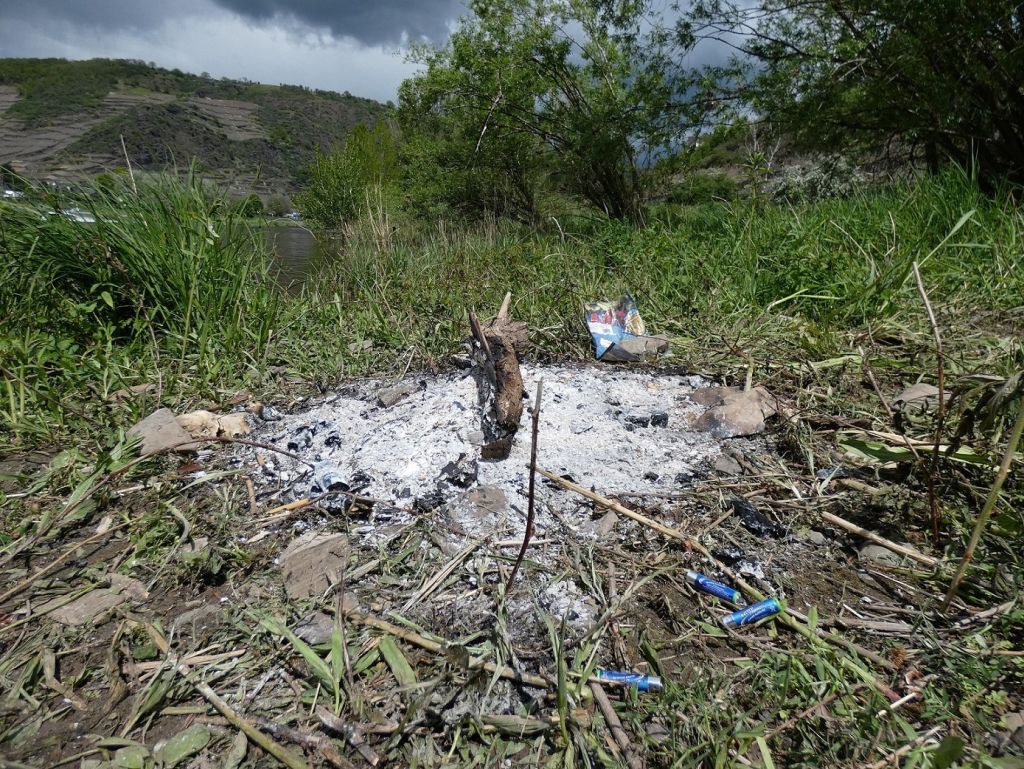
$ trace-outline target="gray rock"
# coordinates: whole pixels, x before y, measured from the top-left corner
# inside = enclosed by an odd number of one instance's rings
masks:
[[[816,546],[821,547],[826,545],[828,541],[827,537],[822,533],[811,529],[804,538],[808,542]]]
[[[128,596],[109,589],[102,588],[93,590],[65,605],[49,611],[49,617],[65,625],[78,626],[95,623],[112,610],[126,601]],[[64,599],[59,598],[46,604],[39,608],[40,613],[46,612],[48,608]]]
[[[128,436],[139,436],[141,440],[140,452],[146,454],[173,449],[179,452],[193,451],[197,446],[188,443],[192,437],[177,421],[173,412],[167,408],[163,408],[154,412],[129,429]]]
[[[376,400],[378,405],[384,408],[388,408],[394,405],[404,398],[414,393],[418,390],[418,386],[416,382],[412,381],[406,381],[393,386],[384,388],[378,391],[376,395]]]
[[[461,526],[476,530],[483,525],[493,525],[508,512],[509,508],[507,497],[502,489],[496,486],[482,485],[467,491],[462,492],[455,496],[448,505],[447,512],[450,518]]]
[[[765,420],[777,413],[776,400],[763,386],[744,391],[737,388],[715,387],[701,389],[693,392],[689,398],[709,409],[694,422],[694,429],[708,432],[720,439],[753,435],[763,432],[765,428]]]
[[[880,545],[874,544],[867,544],[858,550],[858,559],[864,561],[870,561],[878,564],[892,566],[898,566],[902,561],[902,556]]]
[[[1024,728],[1024,712],[1015,712],[1004,715],[1003,723],[1004,727],[1010,732],[1014,732],[1019,729]]]
[[[1024,751],[1024,727],[1020,727],[1013,732],[1010,737],[1010,741],[1016,746],[1019,751]]]
[[[656,721],[651,721],[646,725],[646,729],[648,737],[657,744],[662,745],[668,742],[671,738],[671,731],[663,724]]]
[[[334,617],[324,612],[315,612],[299,622],[295,629],[296,636],[312,645],[325,644],[329,642],[334,628]],[[358,601],[352,593],[346,592],[343,601],[345,611],[358,609]]]
[[[609,511],[599,519],[584,523],[581,527],[581,533],[588,534],[602,540],[607,538],[611,535],[618,520],[618,515],[611,511]]]
[[[285,591],[290,599],[295,600],[323,594],[336,582],[348,559],[349,549],[347,538],[344,534],[323,534],[316,532],[308,532],[291,542],[280,557],[280,564],[285,586]]]
[[[743,469],[737,460],[732,457],[725,455],[721,455],[714,461],[713,468],[720,476],[737,476],[742,474]]]
[[[329,642],[334,626],[334,620],[329,614],[317,612],[302,620],[295,628],[295,634],[301,639],[312,645],[323,644]]]

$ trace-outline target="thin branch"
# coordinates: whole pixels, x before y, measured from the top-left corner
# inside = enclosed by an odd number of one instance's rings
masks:
[[[1007,477],[1024,429],[1024,397],[1018,401],[1018,414],[1005,452],[994,482],[984,506],[977,519],[964,555],[941,606],[942,611],[947,611],[951,603],[956,596],[959,586],[973,557],[978,542],[999,498],[1001,489]]]
[[[912,266],[918,289],[926,310],[934,337],[937,361],[938,411],[933,450],[928,475],[928,486],[929,504],[931,513],[933,542],[938,543],[940,536],[940,507],[935,488],[940,452],[940,445],[945,419],[945,366],[943,344],[938,325],[919,271],[918,263],[915,261]]]
[[[527,516],[523,542],[505,587],[506,595],[511,588],[528,548],[533,533],[535,506],[535,487],[537,456],[537,445],[542,394],[543,379],[537,383],[537,390],[532,419],[532,434]]]

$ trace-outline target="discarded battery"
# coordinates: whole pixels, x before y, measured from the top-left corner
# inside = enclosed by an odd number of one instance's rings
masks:
[[[781,612],[781,606],[776,598],[769,598],[721,618],[721,624],[726,627],[733,627],[752,624]]]
[[[741,606],[746,604],[739,591],[726,585],[713,580],[702,574],[689,570],[685,573],[688,581],[701,591]]]
[[[660,677],[640,674],[615,671],[602,670],[598,670],[594,676],[600,680],[611,683],[617,683],[636,687],[639,691],[660,690],[664,687]]]

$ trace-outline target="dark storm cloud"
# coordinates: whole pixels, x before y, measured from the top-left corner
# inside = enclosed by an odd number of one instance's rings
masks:
[[[460,0],[343,0],[339,2],[330,0],[214,0],[217,4],[241,15],[258,21],[290,17],[313,26],[328,28],[334,35],[352,37],[366,44],[398,43],[404,33],[413,39],[424,38],[441,42],[447,35],[449,22],[465,12],[465,4]]]
[[[148,29],[160,23],[170,16],[186,13],[202,4],[193,0],[180,0],[173,6],[160,2],[143,2],[135,0],[3,0],[0,4],[0,24],[5,19],[31,20],[51,24],[65,22],[79,26],[112,29]]]

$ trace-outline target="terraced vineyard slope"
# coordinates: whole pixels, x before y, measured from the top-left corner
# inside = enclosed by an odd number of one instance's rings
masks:
[[[286,192],[296,188],[317,148],[342,143],[349,130],[359,122],[371,123],[383,114],[385,106],[372,100],[297,86],[276,86],[199,76],[131,61],[108,60],[68,61],[57,59],[0,59],[0,164],[32,179],[83,180],[125,166],[121,137],[134,167],[147,170],[184,169],[196,161],[206,176],[239,194]]]

